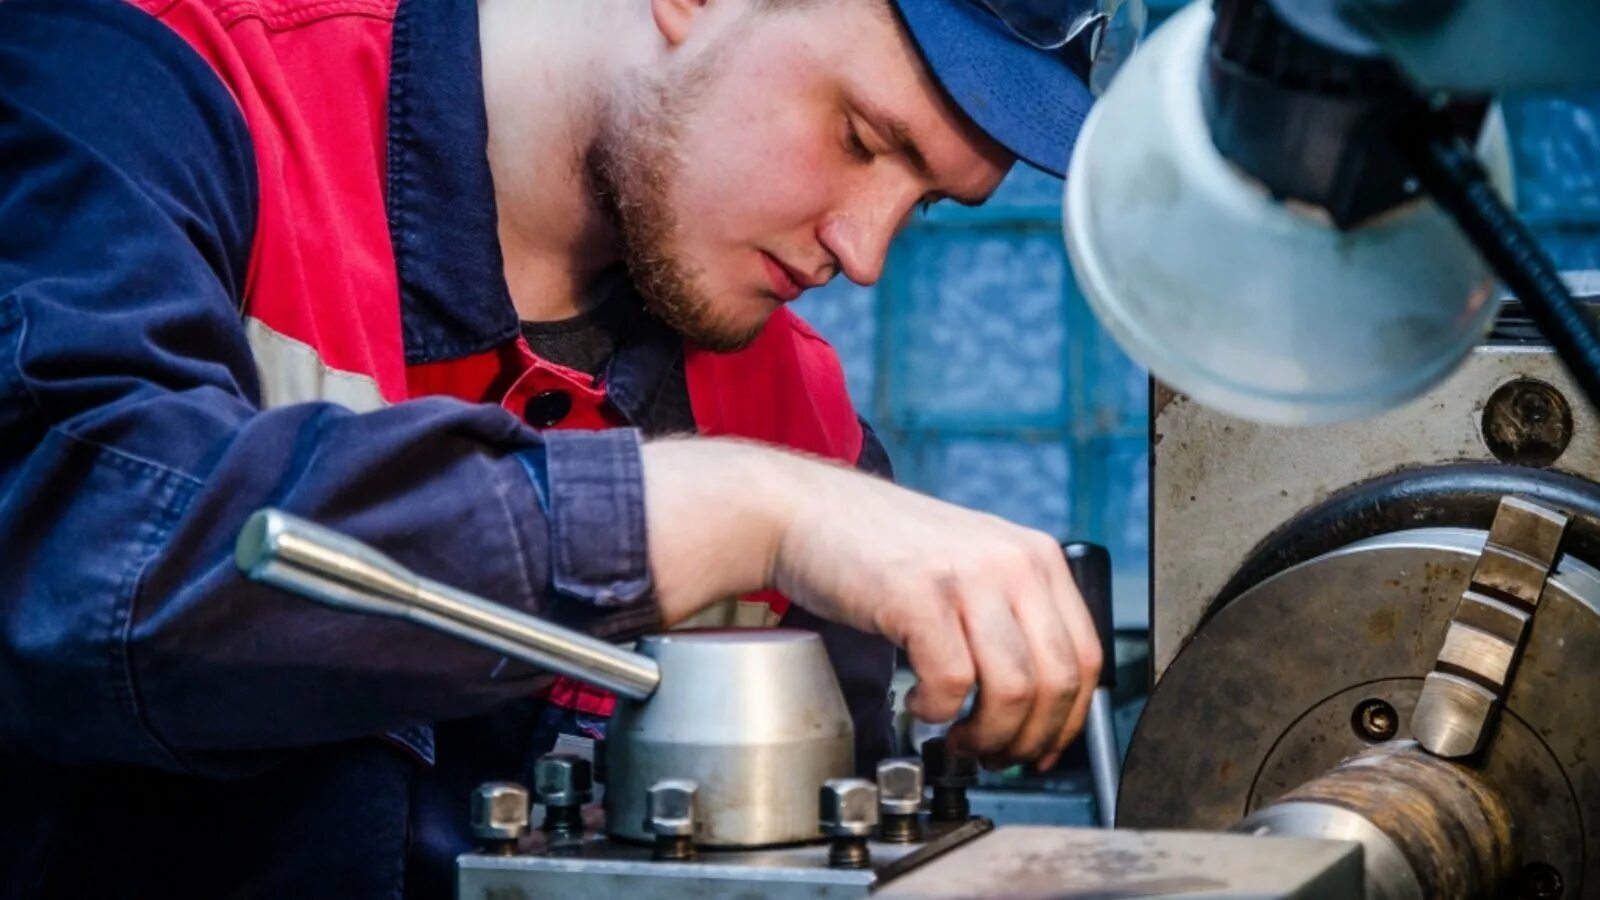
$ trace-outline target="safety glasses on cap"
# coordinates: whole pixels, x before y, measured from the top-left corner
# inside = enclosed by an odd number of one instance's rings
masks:
[[[1108,87],[1113,77],[1138,46],[1147,22],[1148,14],[1145,0],[968,0],[992,14],[1020,39],[1036,48],[1060,54],[1083,75],[1092,93],[1098,96]]]

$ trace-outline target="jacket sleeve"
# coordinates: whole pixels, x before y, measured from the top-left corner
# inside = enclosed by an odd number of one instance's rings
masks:
[[[255,171],[244,120],[205,64],[164,27],[121,2],[10,0],[0,4],[0,757],[140,765],[226,776],[266,766],[287,750],[472,714],[529,691],[533,670],[405,623],[336,612],[243,580],[231,562],[234,538],[252,510],[274,505],[368,541],[419,573],[605,637],[631,637],[660,621],[648,576],[638,438],[629,430],[542,437],[496,407],[429,398],[359,415],[332,404],[306,404],[265,411],[238,312],[255,216]]]

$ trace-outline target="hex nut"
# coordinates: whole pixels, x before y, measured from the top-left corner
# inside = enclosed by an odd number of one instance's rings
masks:
[[[887,815],[916,815],[920,810],[923,796],[924,774],[921,760],[914,757],[899,757],[882,760],[877,766],[876,776],[881,814]]]
[[[550,753],[539,758],[534,765],[535,796],[542,805],[563,807],[581,806],[593,799],[593,765],[583,757],[567,753]]]
[[[647,809],[646,830],[657,836],[688,837],[693,835],[695,829],[697,785],[695,781],[683,779],[662,779],[647,789]]]
[[[472,795],[470,819],[474,836],[483,841],[510,841],[518,839],[527,831],[530,813],[530,801],[528,792],[522,785],[509,782],[490,782],[479,786]]]
[[[819,823],[822,833],[830,837],[866,837],[872,834],[879,822],[878,789],[872,782],[858,778],[838,778],[825,781],[819,792]]]
[[[924,742],[921,749],[927,783],[934,787],[949,788],[965,788],[975,786],[977,781],[977,761],[970,757],[956,756],[949,753],[946,738],[934,737]]]

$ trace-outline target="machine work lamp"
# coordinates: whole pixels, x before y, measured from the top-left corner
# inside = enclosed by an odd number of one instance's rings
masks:
[[[1474,67],[1457,64],[1496,23],[1476,0],[1216,0],[1197,0],[1161,26],[1121,70],[1084,123],[1067,173],[1064,236],[1080,286],[1097,316],[1130,355],[1175,389],[1239,417],[1285,424],[1323,423],[1369,416],[1414,398],[1449,374],[1486,332],[1496,313],[1496,275],[1519,297],[1592,399],[1600,394],[1600,339],[1566,293],[1549,262],[1508,209],[1510,165],[1505,129],[1490,99],[1492,89],[1597,82],[1600,63],[1554,58],[1536,72],[1494,58]],[[1596,4],[1553,2],[1573,28],[1600,16]],[[1399,25],[1360,15],[1367,6],[1415,13]],[[1481,79],[1487,71],[1500,80],[1452,91],[1466,71]],[[1548,17],[1544,37],[1559,41],[1561,18]]]

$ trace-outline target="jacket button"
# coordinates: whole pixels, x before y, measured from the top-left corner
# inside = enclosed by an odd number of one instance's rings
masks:
[[[555,427],[572,410],[572,398],[567,392],[558,390],[547,390],[533,396],[526,403],[523,411],[525,421],[533,427],[542,429]]]

